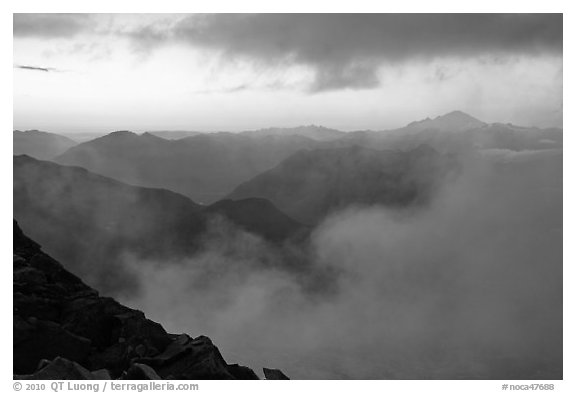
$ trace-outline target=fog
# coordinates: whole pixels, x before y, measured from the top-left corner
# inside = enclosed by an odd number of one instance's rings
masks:
[[[280,368],[293,379],[351,378],[355,379],[480,378],[562,378],[562,151],[517,152],[498,150],[475,155],[463,161],[460,175],[442,185],[429,206],[424,209],[397,211],[376,206],[356,206],[330,216],[314,230],[307,256],[312,267],[307,274],[273,267],[277,255],[263,240],[216,220],[199,254],[178,264],[163,264],[159,261],[143,261],[127,255],[125,261],[140,278],[141,291],[137,297],[119,299],[128,305],[142,309],[148,317],[162,323],[168,331],[210,336],[229,362],[239,362],[260,371],[262,367]],[[262,258],[270,261],[263,267]]]

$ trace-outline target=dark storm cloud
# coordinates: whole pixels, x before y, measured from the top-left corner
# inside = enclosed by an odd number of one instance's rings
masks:
[[[377,73],[378,67],[385,63],[391,64],[413,60],[427,60],[439,57],[459,57],[556,54],[562,55],[562,14],[260,14],[256,15],[236,14],[190,15],[178,23],[172,32],[173,37],[193,45],[221,51],[227,56],[246,58],[265,65],[291,63],[309,65],[316,73],[312,89],[317,91],[345,88],[365,88],[376,87],[379,83]]]
[[[412,61],[424,61],[440,58],[480,58],[499,62],[515,56],[562,55],[562,14],[194,14],[175,17],[167,24],[165,19],[141,23],[105,23],[104,19],[84,14],[14,14],[14,37],[71,38],[82,32],[90,31],[98,34],[130,40],[139,55],[171,42],[178,42],[223,54],[225,60],[238,59],[248,60],[258,67],[283,67],[289,65],[304,65],[313,71],[313,79],[309,88],[312,92],[344,89],[365,89],[380,86],[378,71],[385,64],[397,65]]]
[[[13,15],[13,33],[14,37],[57,38],[70,38],[91,27],[92,23],[91,16],[84,14],[43,14],[22,13]]]

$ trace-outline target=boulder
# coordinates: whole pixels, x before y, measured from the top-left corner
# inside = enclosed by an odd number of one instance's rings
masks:
[[[277,369],[273,369],[263,368],[265,379],[270,380],[288,380],[291,379],[287,377],[281,370]]]
[[[180,335],[175,338],[173,342],[169,345],[164,352],[153,358],[144,358],[139,360],[139,362],[151,365],[163,379],[180,379],[184,380],[197,379],[236,379],[229,371],[227,363],[224,360],[219,351],[208,337],[202,336],[193,339],[186,335]]]
[[[260,379],[253,370],[248,367],[236,364],[232,364],[227,367],[229,373],[233,375],[235,379],[242,380],[258,380]]]

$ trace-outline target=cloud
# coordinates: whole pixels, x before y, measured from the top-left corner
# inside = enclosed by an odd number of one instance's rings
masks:
[[[379,86],[378,69],[381,64],[394,64],[416,60],[429,60],[441,57],[452,57],[465,58],[486,56],[501,57],[521,55],[537,56],[543,54],[562,55],[562,14],[259,14],[255,15],[237,14],[217,14],[213,15],[193,15],[183,19],[173,27],[170,38],[182,41],[194,46],[216,50],[231,58],[243,58],[258,64],[277,65],[294,64],[307,65],[315,71],[316,77],[311,87],[312,92],[346,88],[359,89]],[[150,40],[149,30],[141,36],[143,40]]]
[[[25,38],[29,37],[36,38],[70,38],[92,27],[93,22],[91,16],[86,14],[44,14],[21,13],[13,15],[13,36],[16,38]]]
[[[33,71],[50,72],[59,72],[59,70],[55,68],[47,67],[41,67],[25,65],[15,65],[14,68],[20,69]]]
[[[180,44],[221,56],[223,63],[234,65],[238,60],[251,65],[257,73],[267,69],[274,70],[301,67],[312,76],[306,79],[306,90],[313,93],[346,89],[369,89],[381,86],[382,73],[386,66],[399,66],[437,60],[464,60],[473,59],[504,64],[519,57],[562,56],[563,14],[179,14],[175,15],[53,14],[14,14],[14,37],[59,38],[73,38],[82,33],[87,32],[108,39],[126,40],[131,43],[135,55],[142,56],[167,45]],[[448,71],[440,70],[435,77],[440,83],[450,78]]]
[[[499,379],[562,378],[562,153],[539,155],[525,153],[528,161],[505,164],[475,156],[463,161],[461,176],[441,186],[431,206],[406,214],[381,207],[352,208],[332,215],[314,231],[310,255],[315,274],[309,286],[316,291],[305,290],[301,279],[280,269],[265,269],[254,258],[279,259],[252,235],[217,228],[201,253],[179,264],[132,262],[143,286],[139,297],[126,300],[163,324],[169,330],[211,335],[228,359],[257,368],[268,366],[279,367],[293,378],[416,379]]]

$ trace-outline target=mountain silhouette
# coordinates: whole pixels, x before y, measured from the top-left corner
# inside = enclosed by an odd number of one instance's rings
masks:
[[[208,204],[219,200],[236,186],[263,171],[272,168],[283,159],[302,149],[310,149],[320,142],[299,135],[267,136],[252,136],[240,134],[222,133],[202,134],[176,140],[167,140],[148,133],[140,135],[122,130],[76,146],[59,156],[55,161],[65,165],[81,166],[93,172],[131,184],[145,187],[164,188],[183,194],[201,203]]]
[[[457,131],[461,132],[479,128],[487,124],[461,111],[454,111],[444,115],[438,116],[433,119],[428,118],[423,120],[410,123],[405,128],[405,130],[435,130],[450,131],[452,132]]]
[[[430,148],[425,146],[407,152],[397,151],[381,151],[355,146],[351,147],[302,151],[288,158],[274,168],[259,175],[237,187],[227,198],[231,199],[262,198],[269,200],[282,211],[301,222],[314,224],[329,214],[353,205],[385,205],[399,207],[415,205],[426,201],[436,183],[447,173],[449,166],[449,160]]]
[[[52,159],[61,154],[77,143],[72,140],[60,135],[36,130],[22,131],[15,130],[13,133],[13,155],[20,155],[25,154],[38,159]]]
[[[412,149],[424,144],[428,145],[441,152],[447,152],[459,154],[484,149],[536,150],[562,147],[562,130],[557,128],[550,128],[542,129],[534,127],[523,127],[510,124],[494,123],[486,123],[460,111],[455,111],[444,115],[413,122],[402,128],[382,131],[358,131],[346,133],[342,138],[329,142],[332,146],[339,147],[357,145],[377,149],[398,149],[405,150]]]

